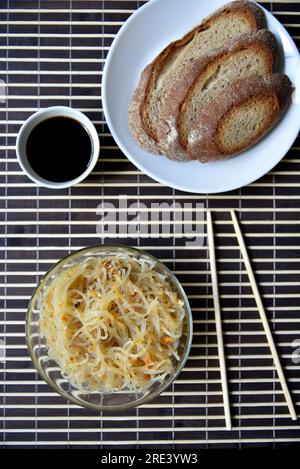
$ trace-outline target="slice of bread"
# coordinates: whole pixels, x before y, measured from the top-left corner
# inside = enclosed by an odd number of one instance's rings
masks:
[[[165,97],[174,81],[179,79],[184,71],[195,61],[202,57],[210,54],[216,49],[222,47],[225,43],[246,33],[260,29],[265,26],[265,19],[263,11],[253,2],[245,1],[236,1],[226,5],[204,21],[181,39],[168,45],[142,73],[139,83],[133,95],[129,111],[129,127],[136,141],[145,149],[153,153],[160,153],[160,146],[158,140],[158,129],[164,104]]]
[[[229,86],[205,106],[193,124],[188,140],[188,151],[192,158],[205,162],[223,159],[239,153],[255,144],[276,124],[287,108],[290,102],[292,93],[292,84],[288,77],[282,74],[274,74],[259,78],[253,76],[237,81]]]
[[[163,153],[173,159],[182,160],[187,159],[187,148],[189,132],[203,107],[231,83],[236,80],[253,74],[259,77],[272,73],[275,69],[277,54],[277,43],[273,34],[267,30],[261,30],[256,32],[246,34],[232,41],[222,50],[210,57],[206,57],[192,62],[179,79],[174,80],[169,92],[165,99],[161,121],[159,125],[159,139]]]

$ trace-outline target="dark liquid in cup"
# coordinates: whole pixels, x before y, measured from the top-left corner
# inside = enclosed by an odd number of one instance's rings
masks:
[[[68,117],[53,117],[43,121],[33,128],[27,140],[26,148],[27,158],[30,165],[35,172],[41,177],[52,182],[66,182],[75,179],[85,172],[90,163],[92,154],[92,148],[91,137],[83,125],[76,120]]]

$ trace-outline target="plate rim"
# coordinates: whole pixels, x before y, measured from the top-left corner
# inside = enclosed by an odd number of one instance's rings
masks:
[[[145,168],[143,164],[125,148],[116,131],[109,112],[108,100],[106,94],[109,71],[110,64],[116,47],[121,40],[123,32],[128,29],[133,21],[142,13],[147,9],[151,7],[152,4],[161,2],[164,0],[150,0],[130,15],[121,27],[113,40],[105,61],[102,78],[102,103],[104,116],[112,136],[120,149],[129,160],[134,165],[147,176],[151,178],[155,181],[165,186],[188,193],[197,194],[218,194],[225,193],[240,189],[249,185],[260,179],[276,167],[289,151],[299,134],[300,128],[300,117],[297,129],[291,137],[291,144],[284,154],[272,161],[267,170],[263,169],[261,172],[257,172],[256,176],[249,178],[248,182],[236,185],[234,184],[229,188],[217,188],[213,187],[208,192],[203,190],[195,191],[180,183],[171,183],[159,175],[153,173],[151,169]],[[273,14],[257,2],[252,2],[259,6],[264,12],[267,17],[271,16],[275,21],[277,28],[288,40],[293,50],[293,57],[295,57],[300,67],[300,53],[293,39],[287,30]],[[153,158],[161,156],[150,154]],[[231,3],[225,1],[224,4]]]

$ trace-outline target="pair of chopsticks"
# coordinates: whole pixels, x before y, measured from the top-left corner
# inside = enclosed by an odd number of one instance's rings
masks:
[[[235,212],[231,210],[231,215],[233,224],[243,259],[250,282],[256,303],[264,329],[281,385],[292,420],[297,420],[297,415],[294,406],[284,375],[283,370],[272,334],[255,278],[241,230]],[[207,211],[207,228],[211,273],[214,307],[215,312],[216,328],[222,389],[224,404],[224,410],[227,431],[232,429],[229,399],[223,337],[222,328],[221,312],[219,296],[215,250],[213,226],[211,212]]]

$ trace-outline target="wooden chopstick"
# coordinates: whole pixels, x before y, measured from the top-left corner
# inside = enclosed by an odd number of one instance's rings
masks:
[[[213,226],[212,219],[210,211],[207,211],[207,229],[209,249],[211,273],[213,297],[214,305],[216,326],[218,350],[222,388],[224,405],[225,421],[227,430],[231,430],[232,428],[230,409],[228,388],[225,358],[223,338],[220,306],[216,263],[215,248]]]
[[[297,416],[293,402],[284,376],[283,370],[275,344],[269,324],[261,298],[254,275],[244,240],[235,212],[231,210],[231,215],[235,231],[248,275],[253,292],[264,329],[272,355],[281,385],[289,410],[292,420],[297,420]]]

